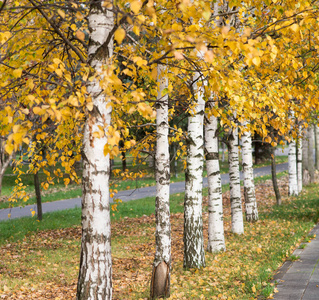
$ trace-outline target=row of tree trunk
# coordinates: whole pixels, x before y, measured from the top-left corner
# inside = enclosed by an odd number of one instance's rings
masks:
[[[319,170],[319,131],[317,125],[309,125],[308,127],[303,129],[299,126],[298,138],[292,140],[289,144],[288,162],[289,184],[289,195],[293,196],[297,196],[302,190],[303,185],[307,185],[315,181],[315,169]]]

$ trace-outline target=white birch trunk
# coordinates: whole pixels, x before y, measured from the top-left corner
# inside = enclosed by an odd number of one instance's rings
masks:
[[[307,129],[304,129],[303,131],[302,146],[303,144],[302,151],[302,171],[303,185],[308,185],[310,182],[309,168],[308,153],[308,146],[309,148],[307,134]]]
[[[297,150],[297,171],[298,191],[298,195],[302,190],[303,186],[302,173],[302,146],[303,148],[302,142],[302,138],[299,137],[298,139]]]
[[[218,119],[212,113],[211,116],[207,116],[207,121],[205,125],[205,144],[206,162],[208,185],[208,210],[209,214],[208,225],[208,242],[207,251],[214,253],[221,251],[226,251],[224,234],[223,213],[222,188],[220,171],[218,145],[218,138],[216,134],[218,127]],[[209,103],[208,104],[209,109],[212,109],[213,105]]]
[[[297,170],[297,164],[296,157],[297,159],[296,150],[296,144],[295,140],[292,140],[289,145],[288,159],[288,163],[289,183],[289,190],[288,192],[289,196],[297,196],[298,194],[298,189]]]
[[[314,153],[314,129],[312,124],[310,124],[307,129],[308,145],[308,167],[310,178],[310,183],[313,183],[314,181],[315,165],[313,151]]]
[[[252,145],[251,135],[250,131],[245,131],[242,135],[242,163],[244,178],[244,196],[245,200],[246,220],[249,222],[253,222],[258,220],[258,214],[257,203],[255,193],[255,189],[253,169]],[[246,122],[244,125],[246,128]]]
[[[152,275],[150,295],[151,299],[162,297],[168,298],[170,295],[170,279],[171,257],[171,233],[170,218],[169,195],[170,173],[170,161],[168,135],[169,131],[168,116],[168,94],[162,95],[162,93],[168,86],[168,80],[166,74],[162,74],[165,71],[164,66],[158,65],[158,77],[159,87],[156,108],[157,139],[156,148],[156,210],[155,214],[156,222],[156,249]]]
[[[316,170],[319,170],[319,129],[318,125],[314,124],[315,136],[315,166]]]
[[[231,211],[232,227],[232,232],[238,234],[243,234],[244,232],[243,216],[242,209],[240,181],[239,162],[238,149],[238,127],[232,129],[229,138],[228,145],[229,149],[228,153],[229,157],[229,166],[230,188]]]
[[[203,98],[203,87],[197,91],[197,85],[195,82],[194,86],[195,96],[197,93],[197,99],[195,99],[195,112],[188,118],[187,163],[187,167],[185,175],[185,189],[184,212],[184,268],[200,268],[205,266],[205,261],[203,237],[202,204],[202,183],[204,147],[203,128],[204,110],[205,102]],[[199,74],[197,73],[194,77],[194,81],[198,80]]]
[[[77,299],[86,300],[104,300],[112,298],[112,283],[111,279],[112,275],[111,250],[111,230],[109,196],[109,185],[110,163],[109,155],[104,156],[104,148],[107,143],[107,137],[94,138],[93,133],[100,130],[98,126],[102,126],[106,132],[111,121],[111,107],[106,105],[110,102],[101,89],[99,80],[95,79],[88,84],[88,92],[90,93],[94,106],[92,111],[88,112],[87,120],[85,124],[83,142],[83,185],[82,208],[82,237],[80,266],[77,291]],[[108,45],[102,46],[106,40],[113,26],[113,14],[103,6],[103,1],[93,5],[92,3],[88,19],[90,32],[90,39],[88,51],[88,60],[90,64],[95,70],[98,75],[101,71],[103,66],[110,64],[110,57],[112,56],[113,46],[112,38]]]

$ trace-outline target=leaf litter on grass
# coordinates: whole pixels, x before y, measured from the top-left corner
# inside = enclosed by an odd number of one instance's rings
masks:
[[[299,220],[289,219],[273,219],[266,216],[259,221],[252,224],[245,223],[245,234],[240,236],[231,234],[229,191],[224,194],[225,231],[227,252],[217,254],[206,253],[206,268],[198,270],[183,270],[183,213],[171,214],[172,236],[172,256],[171,299],[256,299],[261,290],[268,285],[267,281],[283,260],[290,255],[301,236],[308,232],[313,224],[309,221],[305,226],[299,224]],[[0,253],[2,259],[0,263],[0,299],[74,299],[76,292],[76,285],[80,252],[80,239],[81,231],[79,227],[55,230],[41,231],[28,236],[22,241],[1,246]],[[124,218],[112,223],[113,288],[113,299],[148,299],[149,291],[149,285],[155,249],[155,216],[151,215],[138,218]],[[270,212],[275,203],[271,180],[256,185],[256,193],[260,212],[266,214]],[[287,195],[287,178],[280,179],[281,195]],[[208,213],[203,214],[205,240],[207,241],[207,227]],[[204,207],[207,206],[207,197],[204,197]],[[287,196],[282,199],[287,202]]]

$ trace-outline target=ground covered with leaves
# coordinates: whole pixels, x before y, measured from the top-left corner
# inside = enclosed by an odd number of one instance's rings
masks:
[[[183,213],[172,214],[172,256],[173,266],[171,280],[171,299],[256,299],[259,295],[271,296],[274,287],[269,281],[276,270],[291,254],[313,226],[318,217],[318,201],[315,197],[315,186],[310,186],[298,200],[287,198],[287,178],[283,177],[280,182],[284,205],[280,208],[276,207],[270,179],[257,185],[257,192],[261,220],[252,224],[245,223],[245,234],[240,236],[231,233],[229,192],[224,193],[225,210],[226,252],[218,254],[206,254],[206,268],[198,270],[183,270]],[[7,243],[0,246],[0,299],[75,299],[79,260],[81,231],[79,226],[72,228],[42,231],[29,235],[19,242]],[[152,263],[155,251],[155,243],[154,239],[155,223],[154,215],[137,218],[125,218],[112,223],[113,279],[114,299],[148,299]],[[206,211],[203,216],[205,226],[203,233],[207,242],[207,222],[208,216]],[[181,194],[181,208],[183,201]],[[204,205],[207,206],[207,198]]]

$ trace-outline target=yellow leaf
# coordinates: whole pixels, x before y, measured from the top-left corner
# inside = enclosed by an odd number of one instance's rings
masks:
[[[25,144],[29,145],[30,141],[28,138],[23,138],[22,140]]]
[[[63,11],[59,9],[58,12],[59,15],[63,18],[65,18],[65,14],[64,11]]]
[[[174,55],[176,59],[180,60],[184,59],[184,57],[182,53],[178,51],[174,51]]]
[[[28,79],[27,83],[28,87],[32,90],[34,88],[34,84],[32,79]]]
[[[92,111],[94,106],[93,103],[94,102],[90,102],[86,104],[86,108],[90,111]]]
[[[0,35],[0,42],[5,42],[11,37],[11,33],[9,32],[1,32]]]
[[[139,37],[140,33],[140,28],[138,26],[134,26],[133,29],[134,34],[138,35]]]
[[[259,66],[261,62],[261,61],[260,57],[254,57],[252,60],[253,63],[257,66]]]
[[[60,69],[56,69],[55,71],[58,76],[61,77],[62,77],[62,70]]]
[[[21,109],[21,112],[24,114],[28,115],[29,113],[29,109],[27,108],[23,109]]]
[[[33,102],[35,99],[36,98],[32,95],[28,95],[27,98],[29,101]]]
[[[205,51],[204,57],[205,61],[210,62],[208,63],[212,63],[215,57],[212,51],[210,50],[206,52]]]
[[[265,139],[266,144],[267,143],[271,143],[272,140],[271,137],[267,136]]]
[[[83,41],[85,39],[85,35],[82,31],[78,30],[76,33],[76,37],[81,40]]]
[[[124,29],[123,28],[119,28],[115,31],[114,35],[114,39],[118,42],[116,43],[121,44],[123,40],[124,39],[126,34]]]
[[[22,69],[15,69],[13,72],[13,76],[17,78],[21,77],[22,75]]]
[[[209,11],[204,11],[202,14],[202,15],[206,21],[209,21],[211,14],[211,12]]]
[[[22,132],[17,132],[19,133],[14,133],[12,136],[13,139],[15,143],[20,144],[22,142],[22,138],[23,134]]]
[[[13,152],[14,148],[15,147],[11,144],[7,144],[5,147],[5,151],[9,154],[11,154]]]
[[[73,25],[72,23],[71,28],[73,31],[76,31],[77,27],[74,23]]]
[[[44,114],[45,111],[41,108],[39,107],[34,107],[33,110],[34,114],[40,115]]]
[[[77,19],[82,20],[83,19],[83,15],[78,11],[75,16],[76,16]]]
[[[155,80],[156,80],[157,76],[157,68],[154,68],[151,72],[151,78]]]
[[[20,129],[20,125],[14,125],[12,129],[13,133],[17,133]]]
[[[256,288],[254,284],[252,287],[252,292],[255,293],[256,293]]]
[[[291,29],[295,32],[297,32],[299,29],[299,25],[297,24],[293,24],[291,27]]]
[[[136,14],[138,13],[142,6],[142,3],[139,1],[134,1],[129,5],[131,6],[131,10]]]

